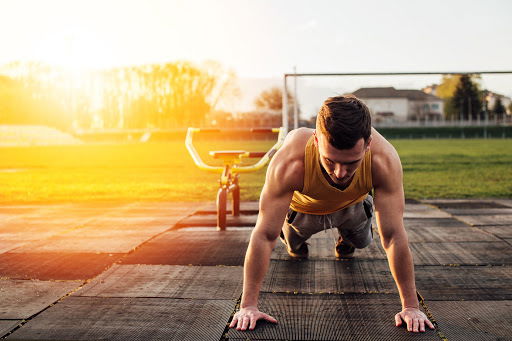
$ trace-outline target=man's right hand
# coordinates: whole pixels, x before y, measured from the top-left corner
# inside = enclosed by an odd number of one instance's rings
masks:
[[[273,317],[269,315],[259,311],[257,307],[248,307],[242,308],[237,312],[235,314],[232,321],[228,327],[232,328],[236,326],[237,331],[238,330],[246,331],[249,326],[249,330],[254,330],[257,321],[261,319],[267,320],[272,323],[277,323],[277,320]]]

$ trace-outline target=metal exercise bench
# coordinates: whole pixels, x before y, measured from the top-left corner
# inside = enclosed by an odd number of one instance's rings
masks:
[[[193,137],[194,133],[203,132],[221,132],[221,129],[210,129],[188,128],[185,143],[188,150],[196,165],[201,169],[211,172],[220,173],[219,188],[216,201],[217,213],[217,230],[226,230],[227,202],[228,192],[232,195],[232,215],[237,217],[240,213],[240,198],[239,173],[245,173],[257,171],[262,168],[267,164],[283,143],[285,136],[285,132],[283,128],[254,129],[247,130],[251,133],[278,133],[277,142],[266,152],[249,152],[241,150],[209,151],[209,153],[213,158],[222,160],[224,166],[212,166],[205,163],[198,154],[193,145]],[[251,165],[245,166],[240,165],[242,158],[260,158],[259,161]]]

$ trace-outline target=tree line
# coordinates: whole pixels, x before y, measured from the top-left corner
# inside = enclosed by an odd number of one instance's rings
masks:
[[[441,83],[436,90],[436,95],[444,100],[445,108],[445,118],[449,120],[451,119],[458,120],[503,120],[507,110],[503,104],[500,95],[497,96],[491,108],[488,97],[491,93],[489,90],[481,89],[479,84],[480,76],[476,75],[463,74],[461,75],[444,75]],[[512,112],[512,103],[509,109]]]
[[[435,89],[435,95],[444,100],[444,111],[445,119],[450,120],[484,120],[486,119],[502,121],[507,113],[507,109],[503,104],[501,96],[494,94],[489,90],[481,89],[479,84],[480,76],[478,75],[460,74],[462,75],[444,75],[441,82]],[[282,109],[282,90],[276,86],[262,92],[254,101],[256,108],[276,111]],[[289,109],[291,109],[295,100],[292,95],[288,93],[288,97]],[[491,104],[488,98],[492,95],[495,97]],[[512,102],[508,109],[512,113]]]
[[[185,61],[114,68],[86,73],[34,62],[16,62],[0,67],[0,124],[36,124],[56,127],[63,130],[96,128],[109,129],[181,128],[189,126],[201,126],[208,125],[209,114],[215,111],[220,102],[235,98],[239,93],[234,72],[226,69],[216,62],[209,62],[198,65]],[[436,90],[436,95],[445,101],[445,119],[466,120],[502,119],[507,111],[498,95],[493,106],[489,108],[487,98],[489,91],[480,89],[478,75],[445,75]],[[254,104],[257,109],[277,111],[282,109],[282,93],[280,88],[275,87],[264,91],[255,99]],[[295,99],[288,92],[288,101],[291,109]]]
[[[33,62],[17,62],[9,64],[0,69],[0,124],[41,124],[67,130],[73,128],[114,128],[119,129],[142,128],[176,128],[203,124],[209,112],[215,110],[220,101],[237,96],[236,76],[234,72],[226,69],[216,62],[209,62],[198,65],[185,61],[115,68],[87,73]]]

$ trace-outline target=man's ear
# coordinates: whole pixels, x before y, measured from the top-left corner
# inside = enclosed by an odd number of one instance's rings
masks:
[[[370,148],[370,146],[372,142],[372,136],[370,135],[366,144],[365,152],[366,150],[367,152]]]

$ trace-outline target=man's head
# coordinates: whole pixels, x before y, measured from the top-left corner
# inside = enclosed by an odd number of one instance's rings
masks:
[[[343,185],[348,183],[363,160],[365,152],[369,149],[371,141],[371,117],[367,106],[358,99],[352,96],[335,96],[327,99],[323,104],[318,115],[317,119],[315,135],[315,142],[319,151],[321,163],[331,178],[336,184]]]
[[[354,96],[337,96],[328,98],[323,104],[319,112],[316,123],[317,133],[321,133],[334,148],[341,149],[352,149],[362,137],[367,144],[371,134],[371,116],[369,110],[365,104]]]

